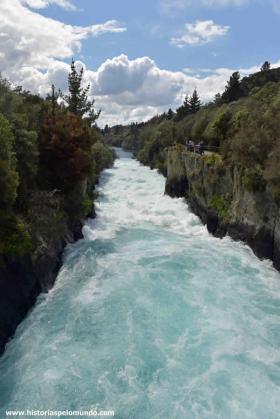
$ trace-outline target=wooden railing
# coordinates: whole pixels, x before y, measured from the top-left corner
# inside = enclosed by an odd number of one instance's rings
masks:
[[[220,148],[216,146],[194,144],[193,146],[191,145],[185,145],[185,149],[190,152],[192,152],[200,154],[204,153],[206,151],[215,153],[219,153]]]

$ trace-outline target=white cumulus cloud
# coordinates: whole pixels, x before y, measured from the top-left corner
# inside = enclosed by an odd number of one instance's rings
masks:
[[[87,77],[92,83],[97,106],[104,110],[100,120],[101,125],[108,123],[109,125],[147,120],[156,114],[164,112],[170,107],[175,109],[182,104],[185,96],[191,94],[196,87],[202,100],[205,103],[213,99],[216,93],[223,92],[226,84],[231,74],[238,69],[234,68],[202,69],[186,69],[186,71],[169,71],[159,68],[155,62],[148,57],[144,57],[131,60],[124,55],[105,61],[96,71],[86,71]],[[261,63],[259,65],[248,68],[239,69],[243,77],[259,70]],[[122,68],[120,72],[116,73],[116,63],[122,63]],[[112,82],[122,87],[112,91]],[[279,67],[280,60],[272,65],[272,67]]]
[[[100,125],[108,124],[127,123],[145,120],[172,107],[174,109],[181,105],[186,94],[190,94],[196,87],[204,103],[211,100],[215,94],[222,91],[230,75],[235,69],[187,69],[183,71],[171,71],[161,68],[149,57],[140,57],[133,60],[123,54],[107,60],[95,69],[89,69],[79,60],[77,64],[84,67],[85,83],[91,83],[91,94],[96,100],[96,107],[101,108],[103,112],[99,121]],[[64,91],[67,89],[67,78],[70,66],[66,62],[78,51],[84,39],[90,36],[97,36],[107,32],[121,32],[126,29],[114,20],[97,25],[84,27],[67,25],[54,19],[47,18],[28,8],[26,0],[0,0],[0,71],[16,85],[21,85],[26,89],[44,96],[50,89],[52,83]],[[51,0],[27,0],[28,4],[38,8],[51,3]],[[216,32],[206,26],[200,32],[200,36],[213,37]],[[256,71],[258,67],[240,70],[243,75]],[[66,1],[58,0],[52,0],[62,5]]]
[[[90,36],[98,36],[107,32],[122,32],[127,30],[114,20],[111,20],[104,23],[85,27],[68,25],[56,20],[45,17],[27,8],[18,0],[1,0],[0,5],[0,43],[1,53],[0,62],[1,72],[12,69],[16,72],[20,71],[22,67],[31,66],[37,68],[47,68],[53,59],[64,59],[72,56],[80,49],[82,41]]]
[[[170,43],[180,48],[184,47],[187,45],[203,45],[211,42],[223,36],[227,35],[230,28],[229,26],[222,26],[217,24],[212,20],[207,20],[203,21],[197,21],[193,23],[186,23],[184,32],[181,36],[171,38]]]
[[[148,57],[143,57],[131,60],[123,54],[106,61],[98,68],[96,72],[91,72],[91,77],[93,84],[95,94],[100,97],[109,97],[116,103],[120,105],[135,107],[142,106],[165,107],[174,102],[180,93],[185,75],[181,72],[174,72],[160,69],[152,59]]]
[[[70,1],[66,0],[21,0],[22,4],[26,4],[28,6],[32,8],[38,9],[42,9],[47,7],[52,4],[54,4],[63,8],[67,10],[76,10],[76,7]]]
[[[201,98],[204,103],[213,99],[216,93],[223,91],[227,81],[235,69],[226,68],[210,69],[187,69],[175,72],[162,69],[149,57],[142,57],[130,60],[125,54],[105,61],[95,70],[89,69],[81,62],[77,62],[78,66],[84,66],[85,83],[91,83],[91,95],[96,99],[96,109],[101,108],[102,113],[98,123],[102,126],[106,124],[113,125],[122,123],[127,124],[131,122],[147,120],[156,114],[162,113],[170,107],[175,109],[182,104],[185,96],[191,94],[196,87]],[[19,72],[13,75],[13,81],[34,92],[44,95],[49,91],[52,83],[64,91],[67,89],[67,76],[69,72],[69,65],[61,61],[53,60],[46,71],[42,71],[33,67],[25,67]],[[245,69],[240,69],[242,76],[247,75],[259,70],[260,65]],[[278,67],[280,62],[272,65]]]

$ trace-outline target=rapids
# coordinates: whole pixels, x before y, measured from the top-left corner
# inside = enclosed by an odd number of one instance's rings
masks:
[[[0,417],[5,418],[6,409],[59,410],[114,410],[117,419],[243,419],[247,418],[276,419],[280,417],[280,278],[269,262],[259,261],[247,246],[227,238],[220,240],[209,235],[206,229],[189,210],[183,199],[172,199],[164,194],[164,178],[155,171],[141,165],[124,152],[119,152],[120,156],[113,168],[104,171],[100,184],[96,219],[87,221],[83,229],[84,238],[66,249],[63,264],[54,287],[48,294],[40,296],[34,308],[19,327],[0,362]]]

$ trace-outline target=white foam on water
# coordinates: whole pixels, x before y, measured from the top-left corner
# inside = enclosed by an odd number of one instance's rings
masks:
[[[85,238],[89,240],[113,238],[119,230],[143,224],[151,225],[165,228],[178,234],[191,235],[206,235],[208,234],[204,226],[202,226],[197,217],[189,211],[183,198],[172,199],[168,196],[164,194],[164,178],[155,171],[153,171],[136,161],[128,159],[120,159],[116,161],[114,168],[106,170],[103,175],[98,190],[100,197],[96,204],[97,219],[89,220],[84,227],[83,231]]]
[[[258,260],[246,245],[233,242],[228,236],[222,240],[212,237],[196,216],[191,213],[183,199],[172,199],[164,194],[164,177],[124,156],[116,162],[114,167],[104,172],[99,187],[96,220],[88,220],[83,230],[85,238],[67,248],[64,263],[54,287],[48,294],[39,298],[37,304],[17,331],[0,362],[0,410],[3,417],[5,409],[70,409],[74,410],[96,408],[102,410],[114,410],[117,419],[226,419],[279,419],[280,355],[279,351],[280,289],[279,274],[272,267],[270,262]]]

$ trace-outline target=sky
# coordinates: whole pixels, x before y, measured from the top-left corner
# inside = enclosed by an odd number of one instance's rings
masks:
[[[215,94],[222,91],[231,73],[238,69],[243,76],[256,71],[266,59],[275,67],[280,66],[280,50],[278,46],[280,37],[280,0],[98,0],[0,0],[0,72],[14,83],[43,96],[47,94],[52,83],[63,90],[67,90],[67,77],[72,56],[78,65],[85,68],[85,82],[91,85],[90,95],[96,99],[96,108],[103,110],[99,122],[100,126],[146,120],[158,113],[179,107],[185,96],[196,88],[205,103],[213,98]]]

